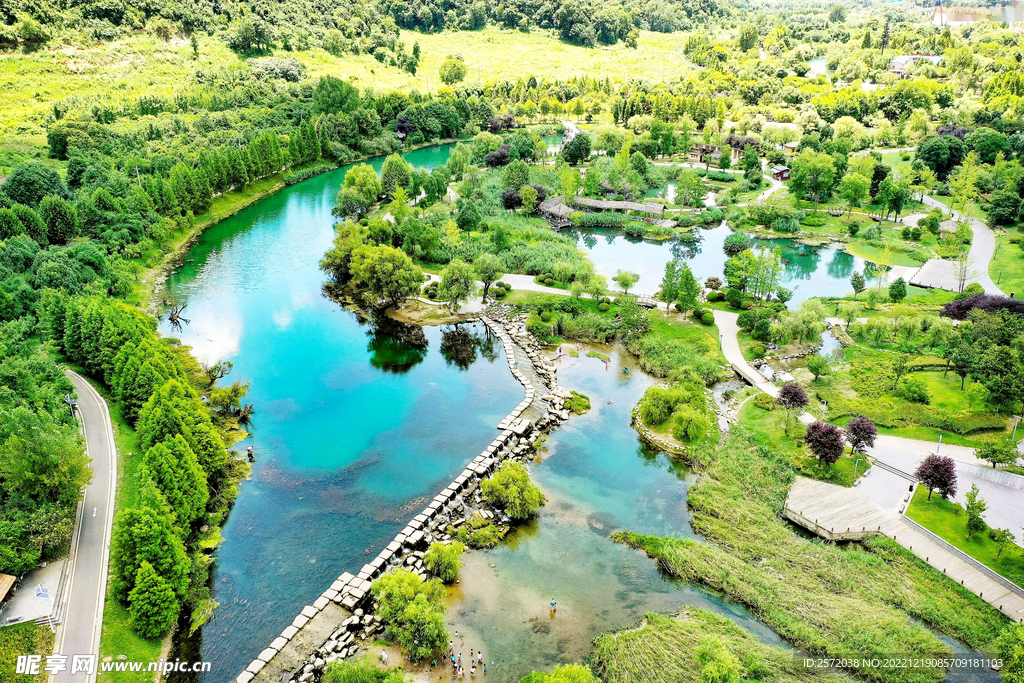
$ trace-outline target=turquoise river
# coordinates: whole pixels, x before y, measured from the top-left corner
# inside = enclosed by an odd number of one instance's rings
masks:
[[[522,390],[508,372],[501,345],[479,324],[422,328],[362,318],[324,297],[317,262],[333,240],[331,207],[345,168],[285,188],[205,231],[171,279],[168,288],[191,322],[177,333],[162,322],[162,333],[180,337],[203,361],[230,360],[235,369],[226,381],[252,382],[248,399],[257,409],[251,436],[237,447],[253,446],[256,457],[251,480],[243,483],[217,553],[212,589],[220,608],[198,636],[178,643],[175,656],[214,662],[204,683],[227,683],[341,572],[357,570],[495,436],[495,426],[522,397]],[[549,438],[543,461],[530,467],[549,500],[540,517],[494,551],[469,553],[461,581],[451,595],[450,627],[464,636],[466,645],[487,651],[495,683],[514,681],[532,669],[584,658],[593,637],[606,629],[630,625],[646,611],[699,605],[729,616],[767,642],[782,645],[777,636],[738,607],[700,590],[664,578],[647,557],[609,541],[609,532],[621,528],[666,535],[691,536],[686,505],[689,471],[643,447],[629,423],[629,410],[653,381],[633,366],[630,357],[613,350],[611,365],[583,356],[560,360],[559,382],[590,395],[594,407],[588,415],[575,417]],[[654,281],[669,257],[689,259],[700,277],[721,274],[723,227],[705,232],[705,241],[695,246],[633,242],[612,234],[579,235],[579,245],[603,272],[626,268],[640,272],[645,286]],[[842,253],[789,246],[787,279],[799,292],[843,291],[851,270],[861,264]],[[405,155],[416,166],[432,167],[446,160],[450,147],[441,145]],[[557,619],[549,620],[546,605],[554,597],[560,604]]]

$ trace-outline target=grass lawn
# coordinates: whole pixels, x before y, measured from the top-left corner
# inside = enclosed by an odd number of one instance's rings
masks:
[[[794,416],[789,428],[789,437],[784,431],[786,417],[784,412],[778,409],[771,411],[763,410],[751,400],[745,403],[739,412],[739,424],[751,431],[758,444],[766,446],[777,452],[785,454],[791,465],[803,476],[829,482],[848,487],[853,485],[855,469],[858,477],[863,475],[870,467],[870,462],[861,456],[854,456],[847,451],[834,465],[823,465],[809,453],[807,449],[798,443],[797,437],[802,436],[805,428]],[[862,460],[858,465],[857,459]]]
[[[1010,545],[997,557],[999,549],[986,532],[977,533],[971,538],[967,539],[967,515],[958,505],[934,493],[929,501],[927,487],[919,486],[916,491],[910,505],[907,510],[906,516],[939,536],[949,543],[1018,585],[1024,585],[1024,557],[1020,546]]]
[[[720,349],[718,342],[720,335],[717,325],[705,325],[693,322],[692,318],[688,316],[684,319],[682,314],[676,313],[669,313],[659,310],[652,313],[651,320],[651,332],[666,340],[680,340],[684,342],[693,342],[703,337],[710,337],[716,342],[715,346]],[[719,350],[718,354],[720,362],[725,365],[726,361]]]
[[[889,265],[917,267],[923,264],[928,255],[923,254],[919,249],[913,249],[908,252],[900,251],[895,248],[891,249],[889,258],[883,258],[884,248],[880,248],[862,240],[854,240],[846,244],[845,250],[850,253],[873,263],[881,263]],[[915,255],[925,257],[915,259]]]
[[[38,625],[34,623],[27,623],[0,628],[0,681],[7,683],[39,683],[46,675],[44,671],[41,676],[20,675],[15,673],[18,656],[31,654],[46,655],[53,653],[54,641],[54,635],[48,627]]]
[[[891,168],[903,171],[908,170],[912,167],[914,156],[914,152],[885,152],[881,154],[883,163],[887,165]],[[906,160],[902,159],[904,155],[908,156]]]
[[[1024,291],[1024,251],[1018,245],[1009,243],[1010,234],[996,236],[996,250],[993,258],[989,265],[989,274],[993,282],[997,282],[997,286],[1006,293],[1013,292],[1019,295]]]
[[[128,610],[108,594],[104,608],[104,617],[101,637],[100,660],[110,656],[116,661],[119,655],[125,655],[128,661],[155,661],[160,658],[162,640],[148,640],[139,636],[130,628]],[[98,674],[98,681],[103,683],[140,682],[148,682],[153,680],[153,673],[141,672],[102,672]]]

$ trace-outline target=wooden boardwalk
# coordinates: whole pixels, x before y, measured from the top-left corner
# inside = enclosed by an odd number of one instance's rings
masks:
[[[784,508],[785,517],[830,541],[856,541],[875,535],[886,535],[996,608],[1016,623],[1024,620],[1024,591],[987,569],[926,530],[896,513],[887,511],[852,489],[810,479],[798,477],[792,486]]]

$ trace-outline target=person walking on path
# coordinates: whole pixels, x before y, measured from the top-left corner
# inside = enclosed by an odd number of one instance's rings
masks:
[[[557,604],[554,598],[552,598],[550,606],[550,609],[553,615],[557,610]]]

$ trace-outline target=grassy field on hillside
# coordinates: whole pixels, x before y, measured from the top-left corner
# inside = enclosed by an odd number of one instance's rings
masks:
[[[27,158],[44,153],[46,123],[53,120],[53,103],[72,97],[76,109],[89,111],[93,105],[116,99],[133,100],[144,94],[170,96],[199,69],[241,64],[242,60],[216,37],[199,34],[199,58],[194,60],[188,40],[176,38],[166,43],[149,34],[140,34],[118,41],[85,47],[56,45],[36,53],[0,52],[0,90],[4,96],[4,106],[0,111],[0,153],[0,175]],[[636,50],[620,44],[592,49],[564,44],[546,30],[524,33],[488,27],[482,31],[429,34],[403,31],[400,38],[409,46],[418,41],[423,52],[417,76],[378,62],[367,54],[336,57],[318,48],[303,52],[276,51],[275,56],[293,56],[307,66],[307,76],[330,74],[351,80],[361,88],[432,91],[443,85],[438,76],[438,68],[456,45],[468,68],[466,84],[485,84],[489,81],[530,76],[563,79],[576,75],[609,76],[614,79],[641,77],[651,81],[673,80],[687,70],[680,53],[685,34],[642,33]]]

